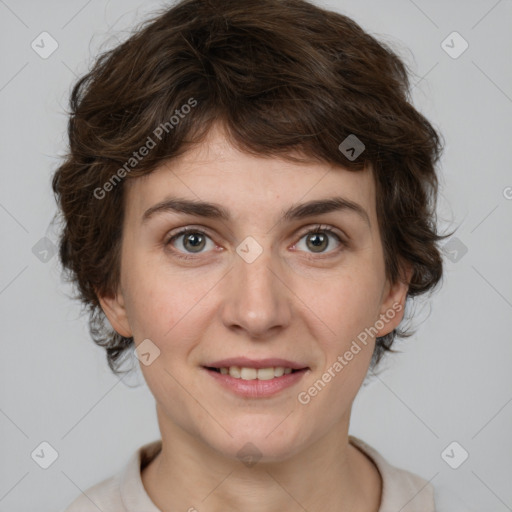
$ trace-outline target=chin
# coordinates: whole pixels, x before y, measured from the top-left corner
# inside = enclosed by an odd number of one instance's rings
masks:
[[[298,452],[305,442],[304,438],[288,428],[285,430],[281,427],[286,421],[279,425],[283,418],[276,421],[273,417],[271,421],[265,421],[257,425],[253,424],[251,428],[235,428],[232,424],[229,430],[231,437],[224,433],[221,438],[205,440],[213,449],[227,458],[240,460],[248,466],[256,462],[263,463],[271,463],[285,461]]]

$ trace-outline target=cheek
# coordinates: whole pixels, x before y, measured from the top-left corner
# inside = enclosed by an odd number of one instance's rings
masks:
[[[300,296],[304,297],[303,301],[305,306],[310,309],[309,317],[313,313],[318,317],[320,325],[330,334],[329,338],[336,339],[336,346],[349,344],[353,338],[376,320],[380,302],[380,281],[377,275],[372,275],[371,271],[356,271],[352,268],[350,272],[340,273],[336,277],[331,277],[317,287],[311,287],[310,283],[304,286]],[[324,292],[320,292],[323,286]]]
[[[161,282],[156,286],[151,286],[151,281],[143,280],[129,289],[129,300],[127,304],[127,314],[136,340],[149,338],[159,345],[184,323],[179,320],[186,316],[194,304],[193,298],[183,291],[179,292],[179,296],[172,292],[173,287],[167,288]]]
[[[126,266],[127,271],[125,276],[126,308],[130,324],[136,341],[146,338],[152,339],[158,345],[163,346],[179,333],[180,338],[186,337],[187,331],[192,330],[197,323],[197,316],[203,314],[208,301],[206,296],[216,281],[212,276],[196,276],[192,281],[188,272],[170,272],[167,267],[141,261]]]
[[[375,323],[381,290],[376,286],[377,280],[351,273],[351,276],[340,276],[339,285],[329,287],[329,293],[320,298],[310,295],[312,301],[317,303],[309,309],[320,312],[321,321],[319,329],[314,336],[324,355],[324,360],[309,383],[312,387],[303,390],[311,402],[306,406],[313,417],[320,415],[324,417],[327,425],[339,420],[339,415],[344,411],[348,410],[363,382],[368,370],[376,340],[365,330]]]

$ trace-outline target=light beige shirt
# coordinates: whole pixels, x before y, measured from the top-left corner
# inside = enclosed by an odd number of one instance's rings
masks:
[[[74,501],[70,505],[65,512],[125,512],[161,512],[151,500],[143,485],[141,477],[141,470],[157,455],[161,448],[161,439],[147,444],[135,451],[124,468],[117,474],[89,488]],[[434,490],[431,484],[422,478],[408,471],[392,466],[373,448],[354,436],[349,436],[349,442],[372,459],[381,475],[383,484],[380,508],[377,512],[442,512],[434,503]]]

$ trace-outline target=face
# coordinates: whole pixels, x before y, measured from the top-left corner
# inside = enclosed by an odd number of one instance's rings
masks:
[[[282,460],[312,445],[327,434],[348,426],[352,402],[366,375],[377,336],[385,335],[398,325],[402,317],[406,286],[387,282],[376,214],[375,189],[371,170],[354,172],[320,163],[292,163],[283,159],[259,157],[239,152],[227,143],[220,131],[212,130],[208,140],[188,153],[145,176],[126,182],[120,285],[116,297],[101,297],[102,307],[116,331],[125,336],[132,336],[150,364],[140,366],[157,404],[161,426],[190,434],[190,438],[230,458],[249,441],[269,460]],[[338,197],[337,208],[303,208],[306,203],[328,201]],[[238,380],[236,367],[227,375],[207,367],[247,366]],[[255,367],[296,367],[292,373],[266,370],[257,374]],[[186,201],[215,204],[195,209]],[[373,326],[364,344],[360,333]],[[223,359],[248,358],[241,362]],[[278,358],[286,361],[261,361]]]

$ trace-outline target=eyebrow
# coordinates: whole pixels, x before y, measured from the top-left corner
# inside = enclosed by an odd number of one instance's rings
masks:
[[[146,223],[150,218],[159,213],[172,212],[188,214],[200,217],[229,221],[231,217],[229,211],[223,206],[217,203],[213,203],[180,198],[168,198],[151,207],[145,211],[142,217],[142,224]],[[292,206],[288,209],[282,212],[282,218],[279,222],[298,220],[317,215],[338,211],[352,212],[358,215],[371,228],[369,216],[364,208],[357,203],[342,197],[333,197],[328,199],[315,200]]]

